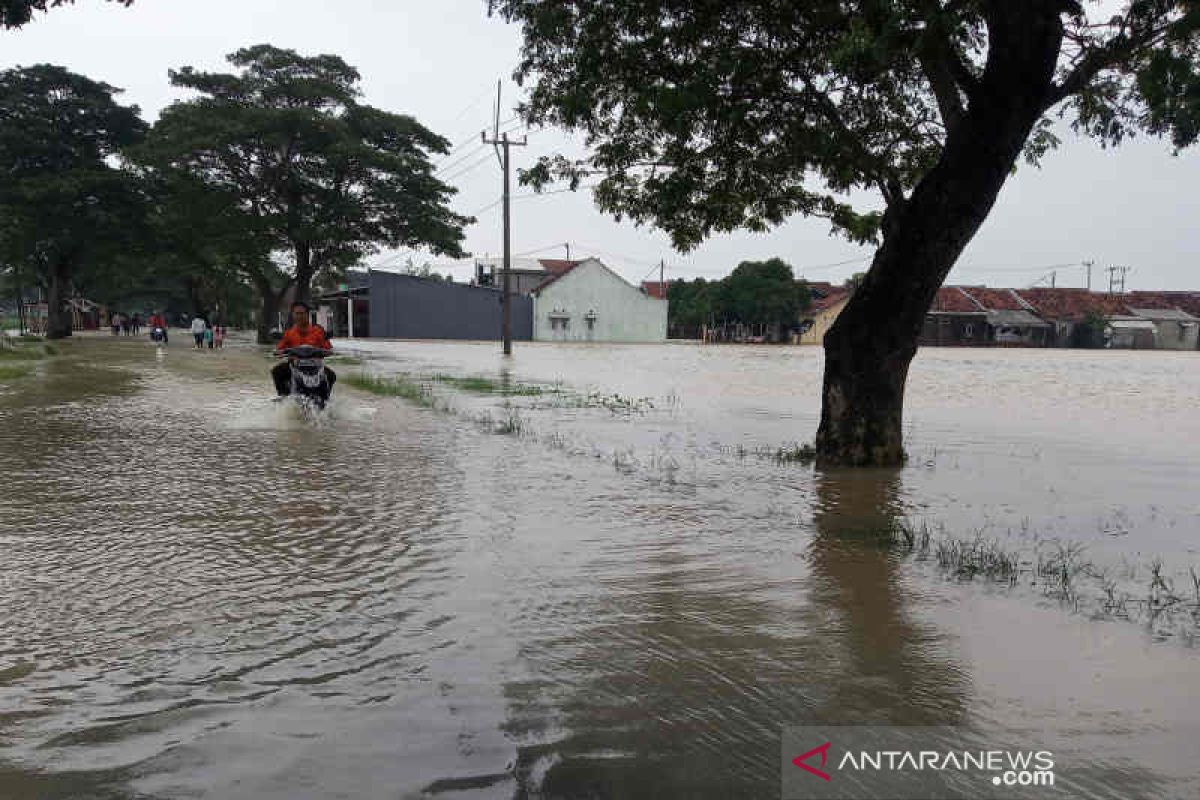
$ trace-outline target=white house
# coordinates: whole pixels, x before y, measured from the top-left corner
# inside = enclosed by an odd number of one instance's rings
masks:
[[[654,297],[627,282],[597,259],[588,258],[549,278],[533,290],[533,337],[535,341],[608,342],[664,342],[667,336],[668,300]]]

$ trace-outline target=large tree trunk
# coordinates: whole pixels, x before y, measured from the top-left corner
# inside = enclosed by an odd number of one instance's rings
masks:
[[[311,245],[307,242],[296,242],[294,246],[296,258],[296,272],[294,280],[295,290],[294,301],[309,303],[310,298],[313,269]]]
[[[73,318],[70,309],[66,307],[67,296],[70,282],[70,270],[66,260],[62,259],[54,262],[50,267],[47,297],[47,316],[46,339],[58,339],[72,336],[73,328]]]
[[[268,282],[258,280],[255,285],[258,290],[261,302],[261,309],[257,329],[257,343],[262,344],[271,344],[274,340],[271,335],[271,330],[276,320],[281,293],[274,290]]]
[[[1055,5],[1038,0],[1007,0],[993,3],[988,18],[990,48],[986,67],[962,120],[950,130],[940,162],[920,181],[907,201],[890,209],[885,219],[883,241],[864,280],[824,339],[825,361],[822,416],[816,442],[819,466],[891,466],[903,464],[902,417],[905,383],[925,315],[945,277],[986,218],[1043,110],[1064,34]]]

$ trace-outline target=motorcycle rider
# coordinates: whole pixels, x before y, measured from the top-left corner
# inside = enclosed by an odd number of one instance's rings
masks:
[[[324,329],[320,326],[310,322],[310,307],[304,301],[295,301],[290,308],[294,325],[286,330],[276,346],[275,355],[282,356],[284,349],[306,345],[318,348],[330,350],[332,346]],[[278,396],[287,396],[290,392],[290,358],[271,369]],[[330,391],[336,380],[336,375],[332,369],[325,367]]]

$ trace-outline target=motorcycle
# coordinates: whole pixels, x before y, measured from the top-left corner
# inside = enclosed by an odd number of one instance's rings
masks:
[[[281,400],[291,397],[306,410],[322,411],[331,397],[332,385],[323,361],[333,351],[307,345],[285,348],[279,355],[290,358],[289,395],[276,399]]]
[[[156,343],[163,344],[167,343],[167,334],[163,328],[157,326],[152,328],[150,336],[152,341]]]

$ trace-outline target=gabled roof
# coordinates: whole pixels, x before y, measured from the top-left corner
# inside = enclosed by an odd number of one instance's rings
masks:
[[[809,287],[812,294],[810,310],[814,312],[824,311],[835,306],[849,298],[851,291],[843,287],[830,287],[816,290],[811,283]]]
[[[961,287],[962,291],[969,295],[974,301],[988,311],[1027,311],[1026,307],[1009,289],[996,289],[981,287]]]
[[[579,260],[554,259],[538,259],[538,262],[544,270],[552,275],[558,275],[569,271],[583,261]]]
[[[530,292],[531,295],[537,294],[541,291],[569,273],[581,264],[586,262],[580,261],[573,262],[567,267],[551,275],[536,285]]]
[[[982,313],[986,310],[970,296],[962,287],[952,286],[939,288],[930,307],[929,312],[956,313]]]
[[[1131,306],[1144,309],[1178,309],[1186,312],[1194,316],[1200,316],[1200,292],[1192,291],[1133,291],[1124,295],[1127,303]]]
[[[1130,312],[1122,296],[1105,294],[1076,288],[1035,288],[1015,290],[1018,295],[1032,306],[1037,314],[1045,318],[1072,320],[1078,320],[1090,313],[1105,317],[1120,315],[1128,316]]]
[[[639,288],[634,286],[606,265],[599,258],[590,257],[574,263],[568,268],[563,271],[544,280],[531,290],[530,295],[538,295],[548,287],[585,265],[594,264],[607,273],[614,279],[628,287],[632,291],[641,293]]]

